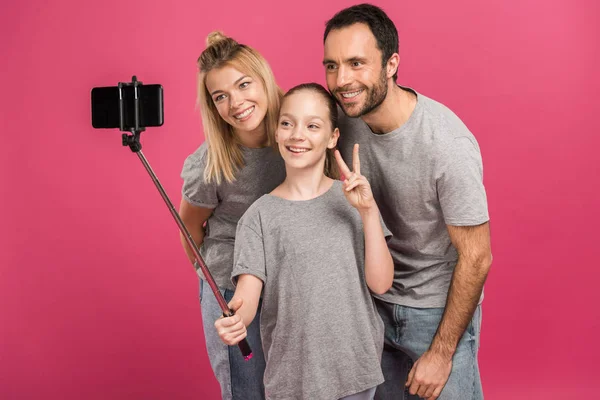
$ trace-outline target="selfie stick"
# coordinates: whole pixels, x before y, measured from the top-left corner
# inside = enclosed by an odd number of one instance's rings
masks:
[[[139,86],[143,84],[137,80],[136,76],[132,76],[132,83],[118,83],[119,94],[120,130],[126,132],[130,131],[132,135],[126,134],[122,134],[122,142],[123,146],[129,146],[132,152],[136,153],[147,171],[151,177],[177,224],[179,228],[193,252],[197,262],[193,265],[197,273],[201,270],[205,278],[213,292],[223,312],[223,317],[230,317],[235,314],[228,306],[217,286],[211,274],[201,256],[198,248],[166,193],[149,164],[141,150],[140,135],[145,128],[139,126]],[[125,86],[133,86],[134,90],[135,110],[134,127],[130,129],[125,129],[124,107],[122,89]],[[245,338],[237,344],[245,360],[250,360],[253,354],[247,341]]]

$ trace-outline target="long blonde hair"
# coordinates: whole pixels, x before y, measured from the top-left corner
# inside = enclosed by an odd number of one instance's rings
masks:
[[[275,140],[275,131],[277,127],[278,115],[283,92],[276,83],[272,70],[266,60],[255,49],[240,43],[218,31],[213,31],[206,38],[207,47],[201,54],[197,61],[199,69],[197,93],[204,131],[208,147],[206,167],[204,171],[204,180],[208,182],[215,181],[218,185],[224,180],[230,183],[234,181],[236,172],[244,166],[243,155],[238,141],[231,126],[221,118],[206,86],[206,76],[209,71],[228,65],[233,67],[241,72],[261,81],[266,93],[268,106],[264,120],[267,137],[267,144],[276,149]]]

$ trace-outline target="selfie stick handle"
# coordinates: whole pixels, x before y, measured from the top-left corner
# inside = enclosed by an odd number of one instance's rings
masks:
[[[133,80],[133,85],[135,88],[135,127],[131,129],[133,135],[123,134],[122,137],[123,146],[129,146],[132,152],[136,153],[147,171],[176,222],[187,243],[191,249],[197,262],[193,264],[197,273],[201,270],[205,278],[213,292],[223,312],[223,317],[230,317],[235,314],[228,306],[203,259],[201,256],[198,248],[162,186],[141,150],[140,134],[143,129],[139,129],[138,89],[137,91],[138,82],[134,75]],[[247,341],[245,338],[237,344],[245,360],[250,360],[253,354]],[[120,107],[121,115],[123,115],[123,99],[120,95]],[[121,82],[118,87],[121,88]]]

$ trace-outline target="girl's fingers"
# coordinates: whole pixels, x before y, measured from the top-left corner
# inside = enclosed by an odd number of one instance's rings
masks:
[[[352,190],[347,188],[351,186],[352,186],[352,188],[359,186],[367,185],[367,183],[366,178],[365,178],[362,176],[356,176],[352,181],[348,182],[347,186],[344,188],[347,190]]]
[[[243,339],[247,337],[247,332],[245,329],[243,332],[235,337],[233,341],[237,343],[241,341]]]
[[[355,143],[353,150],[353,170],[356,174],[360,175],[360,168],[359,149],[359,145]]]
[[[353,173],[351,173],[350,176],[347,177],[346,182],[349,184],[353,183],[355,180],[359,178],[359,176],[357,174]]]
[[[352,183],[348,185],[348,186],[344,189],[349,192],[350,191],[351,191],[358,186],[359,186],[360,183],[359,183],[355,181],[355,182]]]
[[[349,177],[351,174],[351,172],[346,164],[343,159],[339,151],[340,150],[335,150],[334,155],[340,171],[345,177]]]

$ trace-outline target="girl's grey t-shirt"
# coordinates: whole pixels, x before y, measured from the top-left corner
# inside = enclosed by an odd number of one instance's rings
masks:
[[[241,219],[237,229],[232,282],[241,274],[252,274],[264,282],[260,326],[264,352],[267,363],[264,378],[267,399],[336,399],[366,390],[383,382],[380,361],[383,344],[383,323],[377,312],[364,276],[364,231],[359,213],[345,199],[340,181],[334,181],[332,187],[325,193],[315,199],[304,201],[291,201],[270,195],[263,196],[252,205]]]
[[[213,181],[207,183],[203,178],[207,160],[208,142],[204,142],[195,152],[186,158],[181,174],[183,180],[182,195],[185,200],[195,206],[215,209],[207,221],[204,240],[200,248],[200,253],[216,283],[221,288],[235,290],[230,280],[233,263],[234,241],[238,221],[251,204],[263,195],[270,192],[284,181],[285,175],[285,166],[282,158],[272,147],[258,148],[241,147],[246,165],[236,173],[236,180],[230,184],[225,181],[218,185]],[[200,277],[205,278],[200,271]]]

